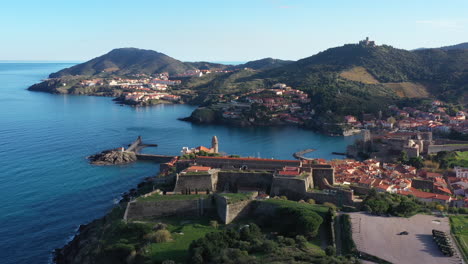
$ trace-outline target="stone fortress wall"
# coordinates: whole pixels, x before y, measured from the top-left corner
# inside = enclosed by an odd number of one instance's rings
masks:
[[[124,217],[124,220],[141,220],[171,216],[201,216],[210,210],[214,210],[215,206],[213,201],[210,197],[202,199],[184,200],[171,200],[149,201],[133,201],[128,203]]]

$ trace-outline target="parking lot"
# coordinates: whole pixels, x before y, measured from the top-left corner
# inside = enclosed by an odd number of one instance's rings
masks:
[[[359,212],[361,213],[350,213],[353,233],[353,238],[358,249],[359,250],[378,257],[393,263],[411,264],[416,263],[428,264],[463,263],[458,254],[452,257],[447,257],[442,254],[432,237],[432,228],[450,233],[449,218],[426,215],[417,215],[410,218],[374,216]]]

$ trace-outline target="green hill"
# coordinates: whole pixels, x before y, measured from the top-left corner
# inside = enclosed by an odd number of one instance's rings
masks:
[[[294,61],[276,59],[270,58],[266,58],[258,60],[252,61],[246,62],[248,63],[232,66],[228,69],[232,70],[236,70],[243,69],[247,68],[255,70],[266,70],[275,68],[283,66],[291,63]]]
[[[412,51],[397,49],[387,45],[377,46],[370,46],[354,44],[350,44],[339,47],[333,48],[295,62],[288,62],[278,67],[254,71],[242,71],[233,73],[207,76],[201,79],[193,79],[184,83],[184,87],[200,93],[193,102],[207,106],[212,102],[216,102],[220,96],[224,95],[224,99],[259,88],[270,87],[273,83],[282,82],[308,93],[312,99],[311,106],[322,118],[318,118],[315,122],[333,122],[337,117],[349,114],[359,115],[364,112],[369,113],[385,112],[390,104],[407,103],[408,100],[420,100],[417,98],[438,98],[456,104],[466,104],[468,91],[468,50],[444,50],[436,49]]]
[[[60,71],[55,73],[50,74],[50,78],[57,78],[69,75],[83,75],[88,76],[102,74],[111,74],[122,75],[136,73],[140,73],[151,74],[155,73],[168,72],[171,74],[183,73],[185,71],[195,69],[195,67],[189,63],[184,63],[166,55],[155,51],[132,48],[122,48],[118,49],[115,49],[106,54],[88,61]]]

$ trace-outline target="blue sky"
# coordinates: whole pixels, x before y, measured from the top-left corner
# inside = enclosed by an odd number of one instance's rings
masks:
[[[394,0],[390,1],[366,0],[236,0],[229,1],[217,0],[167,0],[163,1],[157,0],[13,0],[2,2],[0,6],[0,60],[87,60],[119,47],[133,47],[156,50],[183,61],[244,61],[269,57],[294,60],[310,56],[328,48],[356,42],[368,36],[379,44],[388,44],[398,48],[411,49],[422,47],[435,47],[468,42],[468,0],[437,1],[431,0]]]

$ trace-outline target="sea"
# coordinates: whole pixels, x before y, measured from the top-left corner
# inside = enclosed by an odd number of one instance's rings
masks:
[[[330,137],[297,127],[250,128],[230,127],[218,125],[198,125],[178,120],[178,118],[189,116],[195,107],[187,105],[165,105],[136,108],[117,104],[107,97],[60,95],[27,91],[29,86],[45,78],[51,73],[70,66],[75,63],[27,63],[9,62],[0,64],[0,259],[1,264],[12,264],[51,263],[53,250],[66,244],[75,234],[79,225],[87,223],[106,214],[119,200],[123,192],[135,187],[143,178],[158,174],[159,165],[151,162],[141,162],[120,166],[94,166],[89,164],[86,157],[104,150],[127,145],[141,135],[145,143],[158,144],[158,147],[144,149],[148,153],[178,155],[182,147],[209,146],[213,135],[218,136],[220,152],[254,157],[292,159],[292,153],[309,148],[318,149],[308,156],[330,159],[343,157],[330,154],[334,152],[344,152],[347,145],[353,142],[354,137]]]

